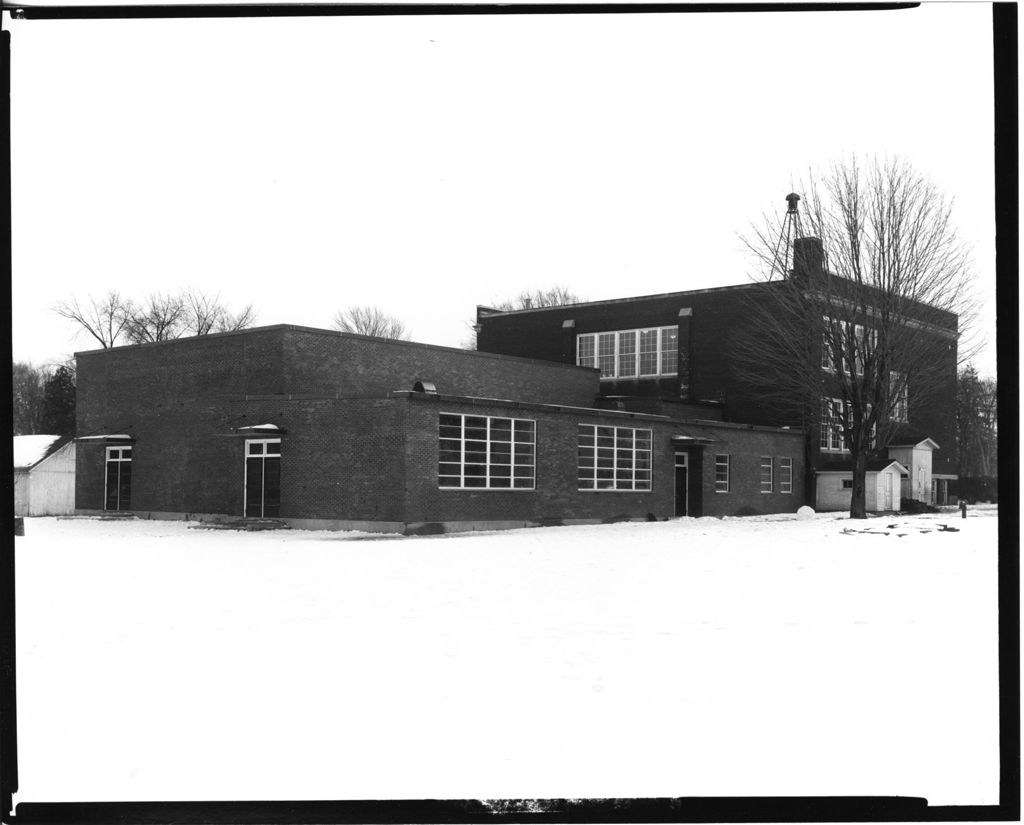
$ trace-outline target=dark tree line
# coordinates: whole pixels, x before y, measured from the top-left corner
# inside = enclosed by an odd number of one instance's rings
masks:
[[[13,384],[12,411],[14,435],[50,434],[70,437],[75,435],[75,404],[76,390],[74,369],[68,365],[60,365],[55,368],[37,367],[25,362],[14,362],[12,370]]]
[[[973,365],[968,365],[958,376],[956,404],[958,465],[958,474],[964,479],[993,478],[998,476],[997,447],[998,443],[998,432],[997,383],[995,379],[981,378]]]

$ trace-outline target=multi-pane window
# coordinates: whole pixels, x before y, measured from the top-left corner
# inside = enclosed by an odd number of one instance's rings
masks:
[[[438,470],[439,488],[470,489],[533,489],[535,485],[535,424],[534,420],[452,414],[440,414],[439,419],[439,457]]]
[[[678,368],[678,326],[582,334],[577,336],[577,365],[600,369],[602,378],[611,379],[616,378],[653,377],[661,375],[676,375]]]
[[[729,477],[730,457],[728,454],[715,454],[715,493],[728,493],[730,481]]]
[[[780,457],[779,462],[779,492],[783,494],[792,494],[793,466],[791,457]]]
[[[823,398],[821,408],[819,446],[822,451],[842,452],[847,450],[843,436],[843,422],[839,412],[845,408],[841,399]]]
[[[904,422],[908,421],[908,385],[901,374],[897,372],[890,372],[889,385],[891,412],[892,420],[898,422]]]
[[[646,429],[580,424],[578,428],[578,469],[579,489],[586,490],[651,491],[651,456],[652,430]]]
[[[104,509],[109,510],[130,510],[131,503],[132,447],[106,447],[105,477],[105,494]]]
[[[847,373],[849,361],[852,356],[855,372],[858,376],[863,375],[867,356],[877,345],[877,330],[867,329],[862,325],[823,316],[824,328],[822,336],[822,346],[821,365],[824,370],[835,372],[837,368],[834,356],[839,355],[839,372]]]
[[[762,456],[760,460],[760,493],[773,493],[773,458],[770,456]]]

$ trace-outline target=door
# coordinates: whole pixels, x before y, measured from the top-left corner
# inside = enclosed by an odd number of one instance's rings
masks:
[[[675,458],[675,517],[683,517],[688,515],[688,465],[686,453],[676,453]]]
[[[274,518],[279,515],[280,505],[280,439],[246,440],[244,516],[248,518]]]
[[[893,510],[893,472],[885,472],[884,474],[885,480],[884,485],[884,505],[883,510],[888,511]]]
[[[105,494],[104,509],[113,511],[122,510],[129,510],[131,506],[131,487],[132,447],[106,447]]]

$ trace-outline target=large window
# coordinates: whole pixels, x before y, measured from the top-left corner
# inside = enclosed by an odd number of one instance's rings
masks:
[[[678,368],[678,326],[582,334],[577,336],[577,365],[600,369],[602,378],[609,379],[676,375]]]
[[[791,457],[780,457],[779,462],[779,492],[783,494],[792,494],[793,465]]]
[[[535,424],[534,420],[452,414],[440,414],[439,419],[439,456],[438,471],[439,487],[449,489],[535,489]]]
[[[837,368],[834,356],[838,347],[840,359],[838,371],[845,374],[848,370],[849,362],[852,355],[856,376],[863,376],[867,357],[877,347],[877,330],[824,316],[823,322],[821,367],[825,370],[836,373]]]
[[[842,431],[843,423],[838,411],[844,410],[844,405],[841,399],[823,398],[821,406],[819,445],[822,451],[837,452],[847,452]]]
[[[772,493],[773,489],[774,473],[773,458],[770,456],[762,456],[760,460],[760,493]]]
[[[899,372],[890,372],[889,385],[891,417],[893,421],[900,422],[908,422],[908,386],[907,382]]]
[[[578,428],[578,468],[579,490],[651,491],[651,456],[652,430],[580,424]]]
[[[717,454],[715,457],[715,493],[728,493],[730,488],[730,456],[727,454]]]

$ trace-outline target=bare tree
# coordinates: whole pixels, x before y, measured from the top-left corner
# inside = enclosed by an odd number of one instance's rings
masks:
[[[409,334],[404,323],[400,320],[383,312],[380,308],[372,306],[354,306],[338,312],[334,320],[334,327],[340,331],[381,338],[400,340],[409,340]]]
[[[97,340],[102,348],[108,348],[116,345],[117,341],[124,332],[128,319],[127,308],[128,304],[116,290],[112,290],[98,300],[89,295],[83,303],[76,296],[66,301],[60,301],[52,308],[58,315],[74,322],[79,328]]]
[[[142,304],[126,303],[124,333],[129,342],[135,344],[164,341],[179,337],[185,329],[186,306],[184,298],[178,295],[151,293]]]
[[[182,328],[192,335],[200,336],[216,332],[227,332],[246,328],[252,324],[255,314],[250,303],[238,313],[231,313],[221,301],[219,295],[211,296],[198,289],[190,288],[183,291],[181,295],[183,306]]]
[[[817,436],[823,449],[848,450],[854,469],[850,517],[865,518],[866,464],[907,423],[909,411],[925,409],[938,394],[955,392],[957,346],[971,308],[969,257],[953,226],[949,201],[904,161],[872,164],[865,172],[854,162],[840,164],[805,188],[806,206],[794,248],[792,271],[784,263],[784,221],[770,222],[746,241],[759,264],[761,285],[748,305],[744,331],[734,339],[733,360],[738,376],[779,414],[801,420]],[[796,202],[791,200],[790,227]]]

